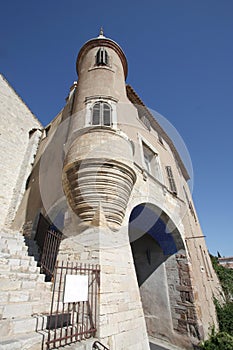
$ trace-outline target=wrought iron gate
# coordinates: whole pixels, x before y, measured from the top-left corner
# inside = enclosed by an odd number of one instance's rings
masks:
[[[46,232],[43,248],[42,255],[40,264],[42,273],[46,274],[47,277],[51,278],[53,275],[54,269],[61,240],[62,240],[62,233],[56,230],[51,229]]]
[[[99,288],[100,269],[99,265],[63,263],[56,263],[54,274],[54,281],[53,294],[51,306],[51,311],[47,321],[48,337],[46,343],[47,349],[52,349],[72,343],[87,339],[95,335],[97,328],[97,311]],[[66,302],[66,297],[67,281],[69,276],[86,276],[85,281],[87,281],[87,297],[85,301]],[[70,292],[75,293],[75,286],[73,283],[73,287]]]

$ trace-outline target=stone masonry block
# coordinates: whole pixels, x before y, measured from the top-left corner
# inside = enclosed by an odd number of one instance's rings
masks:
[[[3,318],[10,318],[21,317],[32,314],[32,305],[28,303],[24,303],[23,308],[21,304],[16,304],[16,303],[14,304],[9,304],[4,306],[3,311]]]

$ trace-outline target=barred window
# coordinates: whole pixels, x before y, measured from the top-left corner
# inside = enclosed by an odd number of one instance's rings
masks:
[[[171,192],[174,192],[172,193],[177,194],[177,190],[175,182],[172,171],[171,166],[167,166],[165,167],[166,169],[167,175],[170,187]]]

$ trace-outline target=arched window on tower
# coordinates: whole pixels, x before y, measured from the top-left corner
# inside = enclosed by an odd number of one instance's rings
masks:
[[[107,52],[104,48],[100,48],[97,52],[96,57],[96,65],[99,66],[104,65],[108,65],[109,61],[108,53]]]
[[[111,126],[112,123],[111,118],[111,108],[109,104],[105,102],[96,102],[93,107],[92,118],[92,125],[100,125]]]

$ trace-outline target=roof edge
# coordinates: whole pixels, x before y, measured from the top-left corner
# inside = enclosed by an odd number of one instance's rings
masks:
[[[161,136],[168,144],[170,147],[179,165],[183,175],[187,182],[190,178],[189,174],[171,138],[169,137],[165,131],[156,120],[155,118],[132,87],[131,85],[127,84],[126,86],[127,96],[131,102],[135,105],[137,105],[141,106],[145,109],[146,115],[150,121],[150,122],[152,126]]]
[[[16,95],[21,101],[29,111],[32,115],[35,120],[39,123],[42,128],[44,128],[41,122],[40,121],[32,111],[23,99],[17,92],[13,87],[2,73],[0,73],[0,75],[2,78],[7,84],[10,88]]]

